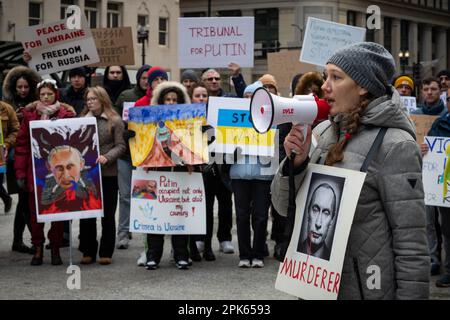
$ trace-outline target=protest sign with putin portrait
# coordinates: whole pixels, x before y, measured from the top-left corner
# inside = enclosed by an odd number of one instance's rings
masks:
[[[95,118],[88,117],[86,118],[30,121],[30,129],[35,197],[38,222],[56,221],[102,217],[103,213],[100,165],[96,161],[99,155],[98,135]]]
[[[304,180],[297,195],[295,220],[294,229],[284,261],[280,265],[275,287],[277,289],[304,299],[332,300],[337,299],[348,238],[359,197],[366,174],[361,172],[333,167],[314,164],[309,164]]]

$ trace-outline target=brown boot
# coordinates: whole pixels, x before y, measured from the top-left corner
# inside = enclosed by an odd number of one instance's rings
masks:
[[[35,266],[42,265],[43,261],[43,247],[41,246],[36,246],[35,249],[35,253],[30,263],[31,265]]]
[[[51,253],[51,264],[54,265],[61,265],[63,264],[62,260],[60,256],[59,248],[53,248],[52,246]]]

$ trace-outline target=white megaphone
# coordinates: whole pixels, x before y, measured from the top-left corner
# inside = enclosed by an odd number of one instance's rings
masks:
[[[265,88],[261,87],[256,90],[252,96],[250,106],[251,119],[255,130],[259,133],[266,133],[272,126],[290,122],[294,124],[312,124],[319,114],[317,103],[313,95],[297,95],[292,98],[286,98],[271,94]]]

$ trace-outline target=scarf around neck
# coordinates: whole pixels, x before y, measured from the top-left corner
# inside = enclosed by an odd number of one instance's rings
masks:
[[[40,101],[38,101],[36,107],[36,109],[41,116],[40,120],[46,120],[50,119],[50,116],[57,112],[60,108],[61,107],[59,101],[57,101],[53,104],[48,106],[43,103]]]
[[[422,109],[423,114],[428,115],[439,115],[446,107],[441,99],[439,99],[436,103],[432,105],[427,105],[425,102],[424,104],[418,106]]]

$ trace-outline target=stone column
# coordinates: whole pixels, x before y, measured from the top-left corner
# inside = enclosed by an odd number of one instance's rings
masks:
[[[375,42],[380,44],[384,46],[384,20],[382,17],[380,20],[380,29],[376,29],[375,32],[374,36],[375,38]]]
[[[422,25],[421,36],[420,48],[420,52],[421,60],[424,61],[431,61],[432,59],[432,27],[429,25]]]
[[[99,24],[99,28],[106,28],[107,26],[107,0],[101,0],[100,4],[99,13],[99,20],[100,18]]]
[[[401,29],[401,24],[399,19],[392,19],[392,42],[391,53],[393,56],[395,60],[397,73],[401,73],[401,67],[398,55],[400,51],[401,39],[401,33],[400,35]]]
[[[439,28],[435,31],[437,31],[436,42],[436,55],[435,55],[438,60],[438,62],[436,66],[436,70],[439,72],[441,70],[446,69],[447,65],[447,55],[448,57],[447,48],[447,30],[444,28]]]
[[[409,61],[408,61],[411,66],[418,61],[419,44],[418,41],[418,25],[416,22],[410,21],[409,24],[409,43],[408,47],[409,53]]]

